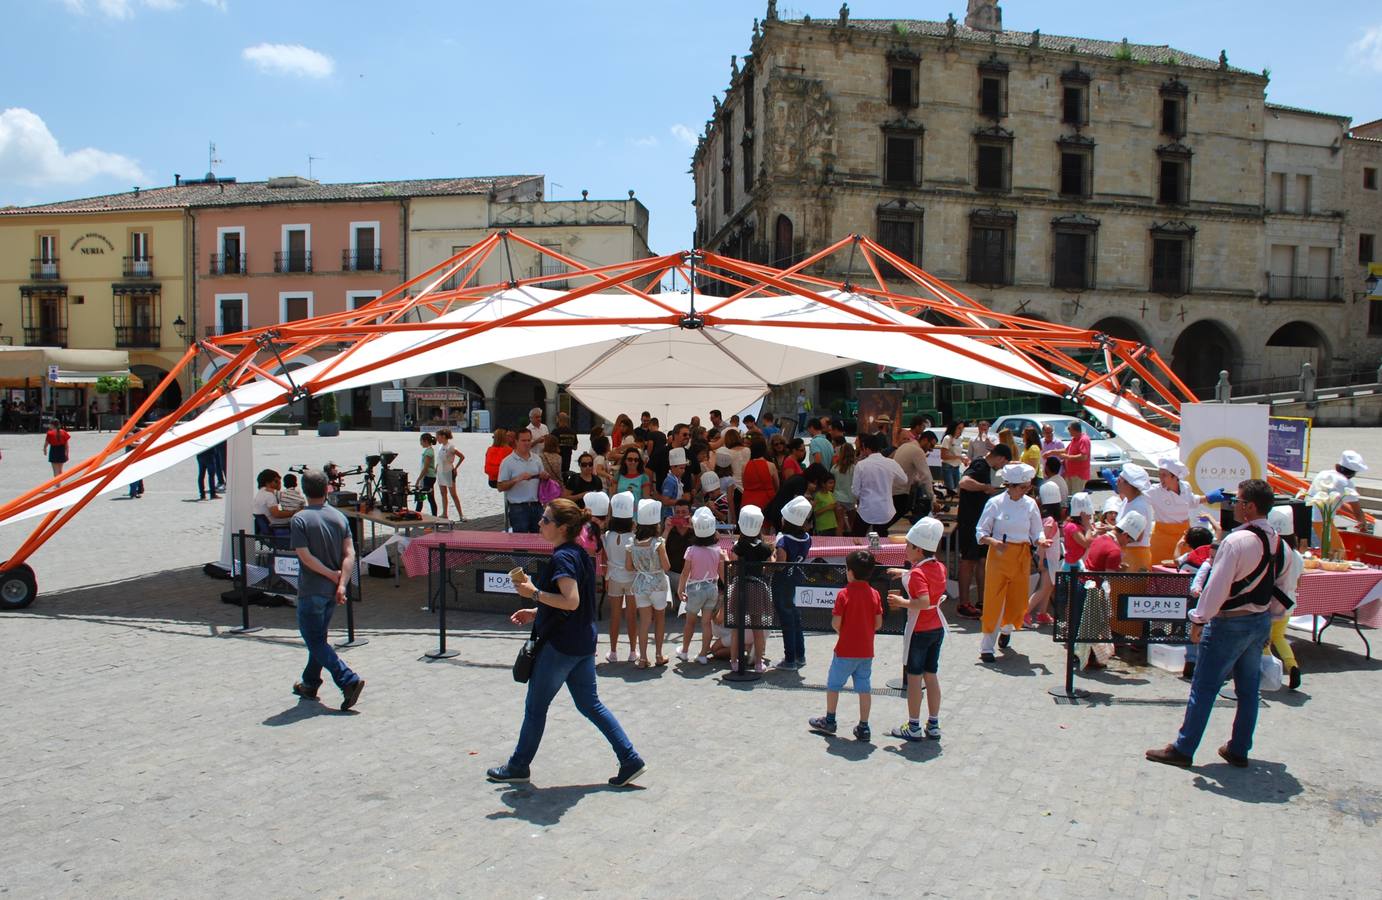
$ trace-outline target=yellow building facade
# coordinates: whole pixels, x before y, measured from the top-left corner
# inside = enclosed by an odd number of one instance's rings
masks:
[[[131,390],[131,409],[176,365],[187,345],[175,323],[188,320],[190,285],[187,276],[187,250],[190,219],[184,208],[96,210],[54,205],[0,211],[0,344],[128,351],[130,370],[144,386]],[[73,383],[44,398],[42,404],[78,410],[77,423],[85,424],[85,411],[96,396],[93,384]],[[166,391],[157,406],[172,409],[190,385],[184,384]],[[103,410],[109,401],[97,400]],[[33,372],[37,380],[46,373]]]

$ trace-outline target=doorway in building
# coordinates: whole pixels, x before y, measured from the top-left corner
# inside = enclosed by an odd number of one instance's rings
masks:
[[[496,405],[497,421],[493,423],[495,427],[521,427],[528,422],[530,409],[537,407],[545,409],[546,391],[541,381],[519,372],[510,372],[499,381],[496,390]]]

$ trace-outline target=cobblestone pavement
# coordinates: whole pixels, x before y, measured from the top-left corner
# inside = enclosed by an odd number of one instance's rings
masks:
[[[1120,663],[1082,683],[1096,693],[1080,706],[1060,704],[1045,692],[1061,680],[1063,656],[1047,634],[1023,633],[997,666],[979,666],[973,622],[958,621],[942,651],[943,741],[908,745],[883,735],[904,718],[905,703],[880,687],[899,657],[897,637],[880,637],[871,745],[809,734],[804,720],[820,713],[832,639],[808,635],[809,664],[801,674],[773,673],[748,689],[721,683],[721,670],[684,664],[650,672],[601,664],[600,691],[651,766],[640,790],[609,789],[614,756],[564,696],[556,701],[530,787],[490,786],[482,771],[506,759],[516,737],[524,695],[507,672],[521,635],[496,614],[452,614],[453,661],[422,661],[437,640],[422,581],[369,580],[357,620],[369,644],[345,652],[369,684],[355,712],[338,713],[336,691],[323,689],[324,704],[297,702],[288,690],[305,660],[290,609],[252,609],[257,635],[228,636],[239,611],[217,600],[223,587],[189,566],[213,556],[219,506],[181,503],[191,479],[176,472],[151,480],[145,501],[98,500],[86,532],[63,535],[37,563],[42,594],[31,610],[1,616],[0,813],[11,837],[0,851],[0,892],[18,897],[309,896],[473,895],[563,897],[596,890],[615,896],[796,896],[808,894],[1065,897],[1378,896],[1377,853],[1382,797],[1375,698],[1382,661],[1366,661],[1356,635],[1335,627],[1319,647],[1295,641],[1306,679],[1301,691],[1266,695],[1251,769],[1231,769],[1213,751],[1226,737],[1232,710],[1217,709],[1193,770],[1146,764],[1142,751],[1170,740],[1181,717],[1187,686],[1168,672]],[[7,436],[0,491],[13,496],[16,450]],[[857,706],[848,694],[840,702],[842,733],[852,726]]]

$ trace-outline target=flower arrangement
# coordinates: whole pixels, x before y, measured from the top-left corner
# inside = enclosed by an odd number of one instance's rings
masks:
[[[1322,527],[1320,557],[1326,560],[1333,558],[1335,530],[1334,525],[1335,515],[1344,502],[1348,481],[1342,474],[1332,470],[1320,471],[1312,482],[1309,488],[1300,495],[1305,499],[1307,505],[1319,511]]]

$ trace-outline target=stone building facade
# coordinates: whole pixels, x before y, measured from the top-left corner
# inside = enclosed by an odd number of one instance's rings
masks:
[[[1369,265],[1382,264],[1382,118],[1353,128],[1343,142],[1343,179],[1349,204],[1342,250],[1344,267],[1343,292],[1349,302],[1367,311],[1358,318],[1366,321],[1366,332],[1359,328],[1359,339],[1372,349],[1382,345],[1382,299],[1370,299],[1370,295],[1382,298],[1382,287],[1376,286],[1370,279]],[[1375,348],[1371,360],[1377,361]]]
[[[1003,30],[997,0],[971,0],[966,21],[856,20],[844,8],[830,20],[783,20],[772,2],[744,60],[732,59],[730,87],[715,108],[693,157],[698,246],[781,265],[852,233],[864,233],[998,311],[1090,328],[1151,344],[1194,388],[1210,389],[1223,368],[1237,381],[1268,377],[1312,354],[1326,371],[1367,349],[1351,338],[1367,315],[1332,290],[1316,290],[1304,297],[1273,296],[1266,208],[1269,168],[1315,191],[1309,212],[1274,211],[1270,240],[1294,248],[1292,276],[1310,276],[1322,258],[1310,248],[1335,246],[1320,286],[1339,284],[1343,163],[1322,132],[1341,139],[1348,120],[1274,108],[1270,127],[1264,76],[1172,48]],[[844,279],[845,258],[837,256],[824,274]],[[1281,293],[1298,293],[1290,280],[1277,285]]]

